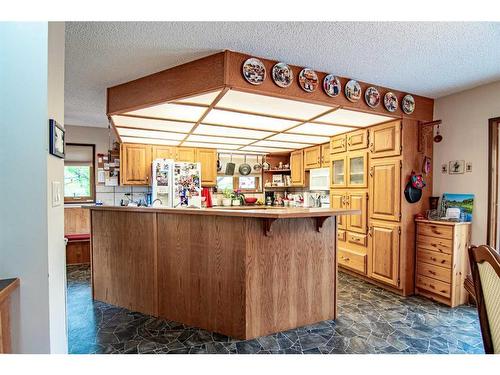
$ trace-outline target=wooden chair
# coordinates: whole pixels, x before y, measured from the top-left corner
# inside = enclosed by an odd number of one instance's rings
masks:
[[[500,353],[500,255],[492,248],[486,245],[476,247],[472,245],[469,249],[469,257],[474,285],[480,324],[485,353],[490,354]]]

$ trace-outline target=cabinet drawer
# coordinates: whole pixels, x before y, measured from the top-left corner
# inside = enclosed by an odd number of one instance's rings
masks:
[[[443,239],[417,234],[417,246],[421,248],[441,253],[451,254],[453,246],[452,241],[447,239]]]
[[[421,275],[417,275],[416,282],[416,286],[421,289],[449,298],[451,295],[451,289],[450,284],[443,282]]]
[[[453,233],[453,228],[449,226],[430,224],[421,224],[419,223],[417,227],[417,234],[428,236],[438,237],[444,239],[452,239]]]
[[[347,241],[351,243],[359,245],[365,247],[367,246],[367,235],[364,235],[356,233],[349,232],[347,235]]]
[[[421,247],[417,245],[417,262],[421,262],[431,264],[442,267],[451,269],[451,255],[438,252]]]
[[[337,232],[337,240],[340,242],[345,242],[346,240],[346,231],[344,230],[339,229]]]
[[[366,274],[366,254],[362,254],[354,252],[344,249],[338,249],[338,263],[341,265],[359,272]]]
[[[451,269],[441,267],[426,263],[421,262],[417,264],[417,274],[423,276],[429,277],[433,279],[439,280],[447,283],[451,283]]]

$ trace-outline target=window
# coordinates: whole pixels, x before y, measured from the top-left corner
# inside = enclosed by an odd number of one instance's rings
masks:
[[[64,169],[64,195],[65,203],[86,203],[95,201],[95,185],[94,162],[94,145],[66,144],[66,153]]]
[[[232,190],[234,189],[233,184],[233,176],[218,176],[217,179],[217,187],[218,191],[222,191],[226,189],[230,189]]]
[[[242,190],[253,190],[257,189],[256,184],[256,177],[250,176],[242,176],[240,177],[239,178],[239,189]]]

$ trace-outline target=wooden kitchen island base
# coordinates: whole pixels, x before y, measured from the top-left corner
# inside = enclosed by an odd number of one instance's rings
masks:
[[[192,210],[101,208],[92,208],[92,263],[93,295],[95,299],[134,310],[242,339],[254,338],[336,317],[336,215],[350,213],[354,211],[325,209],[295,210]]]

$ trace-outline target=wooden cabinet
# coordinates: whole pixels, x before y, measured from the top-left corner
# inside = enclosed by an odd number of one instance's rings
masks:
[[[303,150],[299,150],[291,152],[290,157],[291,181],[291,186],[305,186],[305,179],[304,158],[304,154]]]
[[[204,149],[200,148],[196,150],[196,156],[197,162],[199,162],[201,166],[201,170],[202,186],[207,187],[215,186],[217,182],[217,153],[215,149]]]
[[[175,159],[176,153],[176,147],[162,146],[158,146],[154,145],[153,147],[152,145],[152,160],[159,159],[157,158],[168,159]]]
[[[360,191],[348,191],[346,194],[346,208],[362,211],[360,215],[351,215],[347,216],[347,230],[364,234],[368,233],[367,231],[368,193],[364,190]]]
[[[316,168],[320,168],[322,164],[321,159],[321,146],[319,145],[317,146],[316,146],[304,149],[304,162],[305,170]]]
[[[321,145],[321,167],[324,168],[329,168],[330,166],[330,143],[326,143],[326,144]]]
[[[398,120],[393,122],[383,124],[372,127],[369,134],[370,144],[369,149],[371,158],[378,158],[396,156],[400,156],[402,151],[401,136],[401,121]]]
[[[330,190],[330,207],[334,209],[347,209],[346,202],[346,192],[342,190]],[[343,229],[343,230],[347,229],[347,216],[343,215],[339,215],[341,216],[337,216],[338,228]]]
[[[352,151],[357,150],[364,149],[368,147],[368,129],[359,129],[361,130],[354,131],[347,134],[347,151]]]
[[[346,151],[347,150],[346,145],[346,134],[343,134],[332,137],[330,143],[330,153],[333,154],[342,153]]]
[[[392,158],[382,158],[384,159],[372,160],[370,166],[370,180],[369,184],[370,206],[370,218],[377,219],[395,221],[400,221],[401,217],[401,160]]]
[[[468,295],[464,287],[465,278],[469,271],[468,248],[470,244],[470,223],[460,223],[417,220],[416,237],[416,293],[453,307],[466,303]]]
[[[175,161],[184,162],[196,162],[196,148],[178,147],[176,150]]]
[[[356,151],[352,152],[348,152],[346,156],[346,166],[347,176],[346,181],[347,187],[352,188],[362,188],[368,186],[367,174],[368,168],[368,155],[366,151]]]
[[[400,245],[400,228],[399,224],[375,221],[370,221],[369,236],[369,249],[370,253],[369,268],[369,277],[380,282],[387,284],[394,287],[399,288],[400,281],[399,277]]]
[[[121,144],[121,156],[120,175],[121,185],[147,185],[150,183],[151,169],[151,155],[152,147],[151,145],[137,144]]]
[[[346,175],[347,164],[346,159],[346,154],[338,154],[340,155],[332,154],[330,162],[330,188],[343,188],[347,186]]]

